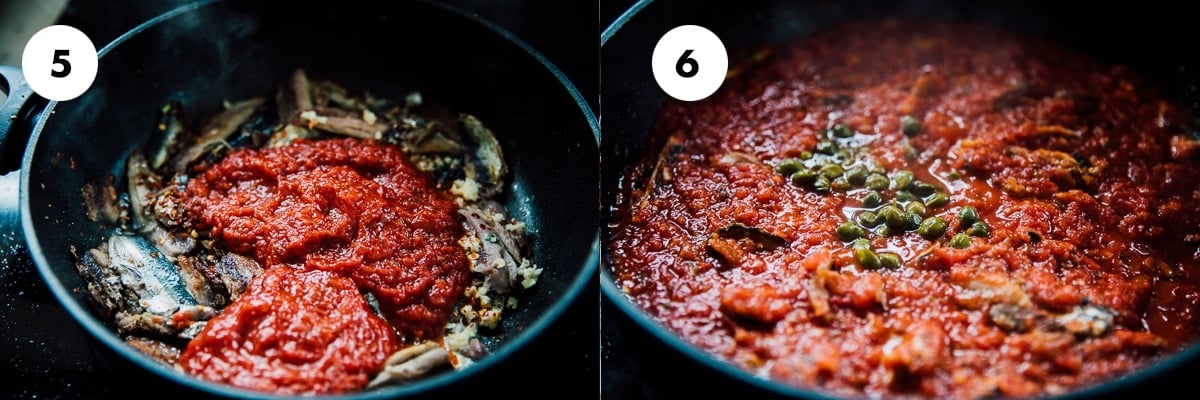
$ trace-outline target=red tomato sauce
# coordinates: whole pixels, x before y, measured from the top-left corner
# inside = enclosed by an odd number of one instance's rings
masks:
[[[302,271],[288,267],[278,267],[267,270],[251,282],[245,293],[208,323],[203,333],[189,343],[178,363],[187,373],[209,380],[249,389],[282,394],[318,394],[357,391],[365,387],[371,377],[379,371],[387,357],[397,350],[399,344],[393,329],[373,312],[351,279],[320,270]]]
[[[392,146],[355,139],[300,141],[280,148],[235,150],[187,183],[188,208],[200,228],[207,229],[230,250],[251,255],[269,271],[277,271],[254,280],[258,293],[242,295],[188,346],[189,370],[242,387],[299,391],[300,382],[310,380],[314,391],[340,391],[363,388],[366,376],[377,372],[382,362],[400,343],[439,339],[457,298],[463,293],[469,277],[469,262],[457,242],[463,233],[455,203],[436,189],[427,176],[410,164],[402,150]],[[373,293],[392,328],[383,333],[358,290]],[[347,372],[333,371],[327,379],[318,377],[328,365]],[[324,271],[310,274],[282,273],[275,270]],[[231,371],[204,372],[210,365]],[[318,333],[314,338],[299,334],[310,331]],[[285,314],[268,314],[268,309]],[[329,383],[344,378],[345,383]]]
[[[1114,378],[1194,341],[1198,328],[1200,270],[1200,163],[1193,155],[1196,144],[1182,125],[1187,118],[1132,71],[1100,64],[1050,44],[973,26],[891,20],[851,24],[815,33],[802,41],[757,52],[755,65],[731,63],[733,75],[714,96],[696,103],[665,103],[654,128],[657,146],[625,176],[608,250],[615,280],[632,301],[685,340],[751,372],[784,382],[850,396],[947,397],[1023,396],[1060,393]],[[914,227],[885,230],[861,221],[890,204],[905,211],[907,195],[929,204],[914,223],[935,217],[945,223],[944,235],[925,237]],[[839,226],[848,223],[863,229],[861,245],[878,255],[894,255],[900,266],[891,269],[856,255],[855,242],[841,236]],[[839,171],[824,189],[780,166],[790,160],[803,160],[802,170],[838,163]],[[878,207],[864,204],[870,189],[847,178],[855,167],[887,178]],[[947,198],[934,201],[914,186],[899,189],[895,177],[902,170]],[[985,232],[960,217],[965,206],[974,207]]]

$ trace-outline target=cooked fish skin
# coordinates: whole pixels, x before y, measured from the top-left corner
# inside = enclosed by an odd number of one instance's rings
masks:
[[[126,344],[143,353],[167,365],[173,366],[182,352],[180,348],[173,346],[162,341],[150,338],[138,336],[129,336],[124,339]]]
[[[261,148],[276,133],[285,125],[286,121],[281,121],[275,111],[266,107],[262,107],[255,110],[250,117],[240,125],[236,131],[228,137],[224,143],[229,148]]]
[[[155,221],[166,229],[174,231],[180,230],[185,231],[192,226],[191,221],[187,218],[184,201],[187,177],[183,174],[177,174],[168,181],[163,182],[165,186],[153,195],[151,201],[152,214]]]
[[[218,261],[216,270],[228,289],[231,299],[234,299],[244,292],[251,280],[263,272],[263,267],[254,259],[237,253],[227,252]]]
[[[1068,312],[1055,317],[1055,322],[1068,332],[1080,337],[1098,337],[1106,335],[1114,328],[1117,315],[1112,309],[1101,305],[1087,303],[1077,306]]]
[[[513,282],[520,278],[517,269],[522,263],[522,250],[525,244],[522,232],[514,232],[503,226],[505,222],[503,208],[493,200],[480,203],[468,203],[461,207],[459,212],[464,218],[465,237],[459,242],[468,250],[468,257],[472,263],[472,271],[483,275],[493,291],[500,294],[507,294],[515,288]]]
[[[388,136],[392,136],[402,143],[410,154],[423,155],[460,155],[466,152],[466,147],[459,141],[452,138],[442,130],[436,128],[437,124],[433,122],[427,122],[415,119],[407,119],[396,126],[393,130],[388,132]]]
[[[160,147],[155,151],[150,164],[155,170],[159,170],[170,160],[170,156],[179,152],[183,144],[181,140],[190,135],[184,122],[183,111],[183,106],[180,101],[176,100],[165,105],[161,111],[159,122],[154,129],[155,136],[162,135]]]
[[[210,291],[212,303],[201,303],[217,308],[223,307],[239,297],[244,291],[252,279],[262,273],[263,269],[261,265],[252,258],[236,253],[215,249],[205,248],[195,253],[182,255],[174,259],[182,271],[194,271],[197,275],[202,277]]]
[[[234,300],[244,292],[251,280],[263,272],[263,267],[252,258],[234,252],[226,252],[216,257],[216,262],[211,265],[211,275],[216,277],[224,288],[230,301]]]
[[[334,82],[326,80],[319,80],[314,82],[313,87],[313,100],[315,108],[323,108],[334,106],[349,110],[361,111],[369,109],[367,104],[364,99],[351,95],[349,91],[344,87]]]
[[[140,312],[141,305],[135,300],[139,297],[133,288],[120,284],[120,277],[113,273],[107,250],[107,243],[101,243],[99,247],[89,250],[78,256],[76,264],[76,269],[85,282],[91,302],[107,317],[113,317],[119,310],[132,310],[136,312]]]
[[[368,384],[368,388],[393,383],[407,382],[424,376],[437,368],[450,365],[450,353],[436,342],[424,342],[399,350],[388,358],[382,371]]]
[[[212,150],[213,146],[222,143],[256,112],[266,101],[260,97],[256,97],[234,103],[228,108],[213,116],[209,120],[199,132],[199,137],[195,138],[172,162],[173,171],[180,172],[185,171],[193,163],[198,160],[205,154]]]
[[[144,332],[165,335],[177,335],[183,332],[193,323],[211,318],[216,312],[213,308],[202,304],[188,291],[186,279],[178,268],[147,240],[139,236],[116,233],[103,244],[81,256],[77,263],[77,268],[84,279],[93,300],[108,315],[113,316],[121,334]]]
[[[181,242],[190,244],[194,247],[195,240],[185,235],[180,238],[158,227],[154,232],[160,232],[170,238],[154,242],[157,248],[165,254],[178,269],[178,275],[183,279],[185,288],[196,300],[201,305],[217,309],[223,308],[229,301],[229,296],[225,293],[217,290],[213,279],[195,264],[182,262],[191,251],[172,256],[163,249],[173,249]]]
[[[296,117],[300,112],[313,109],[314,105],[312,94],[313,89],[310,81],[304,69],[295,69],[287,80],[281,83],[277,91],[275,100],[280,121],[289,121]]]
[[[142,236],[146,238],[158,249],[164,253],[169,259],[173,259],[181,255],[192,253],[197,249],[197,240],[191,236],[186,234],[178,234],[167,230],[155,221],[152,221],[149,225],[142,230]]]
[[[486,198],[490,198],[500,193],[503,189],[508,170],[500,145],[493,132],[489,129],[477,118],[468,114],[461,114],[460,121],[468,135],[475,144],[474,156],[469,162],[465,163],[464,169],[467,177],[479,183],[481,187],[480,196]]]
[[[303,111],[291,120],[292,124],[297,125],[341,135],[363,139],[377,140],[383,138],[383,132],[389,128],[378,121],[371,123],[365,121],[362,113],[355,113],[340,109],[326,108],[319,108],[312,110]]]
[[[135,229],[145,227],[154,220],[151,212],[152,194],[162,189],[161,177],[152,170],[149,162],[140,152],[136,151],[127,158],[126,167],[127,190],[129,195],[131,219]]]
[[[197,240],[186,233],[170,231],[158,222],[155,206],[158,202],[158,197],[172,195],[169,190],[163,190],[161,179],[150,167],[146,159],[140,153],[136,152],[127,159],[127,176],[131,219],[136,232],[146,239],[170,262],[176,262],[178,257],[195,251],[197,247]],[[212,307],[219,307],[224,305],[228,296],[215,292],[206,276],[189,264],[176,263],[175,267],[179,277],[183,279],[186,290],[201,305]]]
[[[388,133],[386,139],[401,146],[411,154],[430,156],[461,156],[467,151],[457,116],[443,108],[426,105],[422,105],[418,102],[405,107],[406,111]],[[410,97],[420,98],[419,93],[413,93]]]
[[[1001,303],[993,305],[989,311],[989,320],[998,327],[1008,332],[1027,332],[1035,330],[1050,332],[1067,332],[1081,339],[1091,337],[1102,337],[1112,332],[1116,323],[1117,313],[1107,306],[1085,302],[1064,313],[1054,313],[1028,306],[1021,306],[1013,304]]]
[[[92,221],[113,225],[120,221],[122,216],[119,198],[115,189],[114,184],[115,177],[109,175],[104,179],[87,183],[82,187],[81,192],[87,218]]]
[[[108,253],[113,269],[119,271],[123,282],[129,286],[140,287],[139,293],[142,306],[149,312],[161,315],[173,313],[186,306],[194,306],[200,303],[187,291],[186,286],[176,267],[155,247],[147,240],[139,236],[117,234],[110,237],[108,244]]]

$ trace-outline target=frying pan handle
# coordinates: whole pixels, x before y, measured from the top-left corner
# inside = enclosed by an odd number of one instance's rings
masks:
[[[3,175],[0,175],[0,235],[5,235],[13,239],[12,243],[23,243],[23,232],[20,225],[19,194],[20,171],[11,171]]]
[[[24,121],[21,117],[27,112],[24,106],[34,102],[29,101],[35,95],[26,81],[20,68],[0,65],[0,87],[7,95],[0,107],[0,151],[0,166],[4,166],[0,176],[0,234],[19,236],[21,232],[19,224],[19,171],[9,165],[18,165],[20,152],[16,152],[16,156],[11,156],[14,152],[7,150],[14,141],[11,135],[23,135],[18,132]]]
[[[0,65],[0,89],[4,89],[8,96],[0,106],[0,148],[5,144],[12,129],[19,121],[17,120],[24,106],[33,95],[33,91],[25,79],[21,69],[17,67]]]

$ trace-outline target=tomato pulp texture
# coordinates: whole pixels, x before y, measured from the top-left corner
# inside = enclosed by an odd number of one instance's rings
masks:
[[[319,393],[361,389],[399,343],[439,339],[453,306],[469,279],[468,261],[457,242],[463,232],[454,202],[438,192],[426,175],[409,164],[403,151],[392,146],[355,139],[302,141],[280,148],[234,151],[187,183],[189,212],[230,250],[251,255],[272,273],[256,278],[250,290],[214,319],[188,348],[182,362],[186,369],[203,377],[259,390],[299,392],[297,381],[309,381],[308,391]],[[358,290],[374,294],[388,323],[371,312]]]
[[[190,342],[179,363],[186,372],[205,379],[256,390],[286,394],[336,393],[359,390],[378,372],[386,359],[398,346],[395,333],[387,323],[375,315],[351,279],[320,270],[302,271],[287,267],[276,267],[268,270],[254,280],[243,295],[209,322],[202,334]]]
[[[847,395],[970,397],[1060,393],[1131,371],[1195,339],[1200,257],[1200,167],[1179,111],[1130,70],[1106,66],[1041,41],[1010,36],[980,27],[888,19],[826,29],[789,46],[760,49],[748,62],[736,64],[721,91],[701,103],[666,103],[655,125],[655,138],[666,143],[629,170],[615,215],[609,251],[616,282],[635,304],[687,341],[751,372],[796,385]]]

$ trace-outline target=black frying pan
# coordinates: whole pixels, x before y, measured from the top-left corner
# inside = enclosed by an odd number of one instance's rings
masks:
[[[986,1],[968,2],[934,0],[874,1],[811,1],[757,0],[733,2],[698,2],[682,0],[641,0],[622,13],[602,34],[602,168],[603,204],[614,205],[620,179],[646,148],[652,148],[651,125],[666,97],[651,75],[650,60],[654,45],[661,36],[675,26],[689,24],[702,25],[720,36],[732,56],[736,49],[767,43],[786,43],[802,35],[839,22],[893,16],[916,16],[947,20],[980,22],[1008,30],[1050,38],[1098,59],[1132,67],[1200,116],[1200,55],[1194,25],[1200,14],[1189,5],[1141,2],[1104,5],[1093,2]],[[647,384],[631,388],[618,379],[605,378],[605,389],[616,397],[673,398],[693,395],[753,398],[766,396],[827,397],[821,393],[758,378],[685,342],[629,301],[614,283],[607,264],[601,268],[601,285],[607,301],[604,307],[621,311],[607,327],[606,341],[619,343],[619,348],[607,351],[606,372],[619,376],[634,375]],[[1065,397],[1133,396],[1149,387],[1187,388],[1188,372],[1200,369],[1200,345],[1194,345],[1178,354],[1136,373],[1070,394]],[[665,353],[655,347],[662,342],[675,351]],[[611,218],[609,206],[604,208],[606,221]]]
[[[20,184],[21,225],[8,227],[24,234],[37,267],[56,298],[91,335],[116,355],[113,365],[132,364],[182,386],[209,395],[244,397],[262,394],[204,382],[163,366],[123,344],[107,321],[99,319],[86,304],[70,250],[94,247],[109,231],[85,218],[80,185],[111,174],[121,177],[126,156],[149,140],[159,107],[171,98],[184,101],[191,115],[207,115],[220,108],[223,101],[273,93],[275,84],[297,67],[342,83],[354,91],[369,90],[383,97],[401,98],[411,90],[420,90],[427,101],[476,115],[497,133],[514,178],[501,199],[512,215],[528,223],[534,259],[545,271],[518,311],[507,315],[498,333],[480,335],[492,353],[467,370],[436,375],[415,383],[345,396],[352,398],[378,398],[425,394],[497,367],[521,346],[532,345],[540,332],[559,316],[592,278],[598,258],[598,162],[596,121],[577,91],[553,65],[514,36],[486,22],[437,5],[420,2],[377,3],[350,0],[319,6],[284,5],[265,2],[200,2],[171,11],[128,32],[100,51],[99,72],[92,88],[78,99],[62,103],[46,102],[28,94],[14,69],[3,70],[11,97],[0,109],[12,126],[1,125],[8,162],[24,147]],[[480,393],[491,393],[496,388],[479,388]]]

